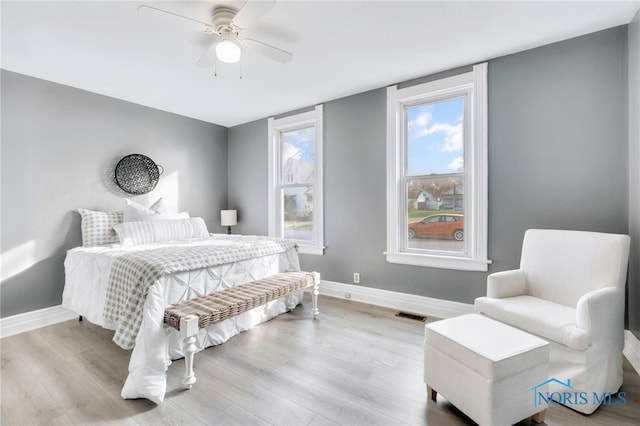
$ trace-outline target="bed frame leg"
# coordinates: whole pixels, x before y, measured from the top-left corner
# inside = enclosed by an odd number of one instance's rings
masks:
[[[313,318],[316,319],[319,313],[318,306],[319,285],[320,283],[320,274],[317,272],[313,272],[314,278],[314,283],[312,291],[312,310]]]
[[[296,305],[294,302],[293,295],[293,293],[291,293],[286,296],[285,295],[286,305],[289,312],[293,311],[295,309]]]
[[[186,315],[180,319],[180,332],[183,339],[182,344],[185,360],[185,374],[182,380],[183,386],[187,389],[191,389],[193,385],[196,381],[196,377],[193,369],[194,357],[197,348],[196,343],[196,336],[198,332],[198,315]]]
[[[165,362],[166,368],[167,370],[172,363],[172,361],[170,355],[170,332],[171,327],[165,324],[164,326],[166,339],[165,350]]]

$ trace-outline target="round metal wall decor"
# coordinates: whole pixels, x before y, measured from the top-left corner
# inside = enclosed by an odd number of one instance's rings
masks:
[[[154,189],[158,183],[159,177],[163,172],[162,167],[158,165],[148,157],[140,154],[131,154],[122,158],[117,164],[115,168],[115,179],[117,186],[128,194],[139,195],[146,194]]]

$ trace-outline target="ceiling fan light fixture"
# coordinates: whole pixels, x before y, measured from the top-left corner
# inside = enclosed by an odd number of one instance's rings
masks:
[[[221,61],[227,63],[235,63],[239,61],[241,56],[241,49],[239,45],[233,41],[226,39],[218,43],[215,48],[216,53],[216,57]]]

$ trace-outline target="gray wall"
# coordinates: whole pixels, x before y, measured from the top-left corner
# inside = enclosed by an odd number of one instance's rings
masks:
[[[1,313],[4,317],[60,304],[64,280],[63,262],[66,250],[81,244],[80,219],[74,209],[83,208],[109,211],[122,209],[126,195],[117,189],[110,178],[114,165],[122,156],[132,153],[146,154],[165,168],[157,188],[148,195],[130,198],[147,205],[161,196],[173,210],[188,210],[192,216],[202,216],[212,232],[221,232],[219,210],[227,205],[227,132],[226,128],[2,70],[1,79],[2,125],[1,223],[2,281],[0,285]]]
[[[629,227],[632,243],[629,268],[628,304],[628,327],[640,340],[640,121],[637,117],[640,117],[640,11],[635,16],[628,28],[628,47],[629,109]]]
[[[628,152],[626,90],[626,27],[619,27],[490,61],[489,72],[489,198],[490,255],[494,260],[493,270],[501,270],[517,265],[524,230],[529,227],[575,229],[620,233],[628,233]]]
[[[228,168],[228,186],[229,200],[228,204],[230,209],[238,209],[238,224],[231,232],[250,235],[266,235],[268,227],[267,207],[268,201],[267,195],[268,191],[268,166],[267,119],[229,128],[228,157],[232,166]]]
[[[489,64],[489,255],[493,261],[489,273],[517,267],[524,230],[533,227],[576,229],[628,233],[628,156],[626,86],[626,26],[612,29],[492,60]],[[388,264],[383,254],[386,246],[385,141],[385,88],[324,103],[325,147],[325,238],[327,249],[324,256],[301,255],[302,268],[320,271],[326,280],[351,283],[352,272],[360,272],[363,286],[468,303],[485,294],[487,273],[469,272]],[[250,212],[238,226],[238,232],[267,233],[267,209],[266,178],[267,127],[266,119],[229,129],[230,203]]]
[[[166,168],[157,190],[134,200],[148,204],[162,195],[176,211],[188,209],[193,216],[203,216],[212,232],[220,232],[219,209],[239,208],[238,233],[265,234],[267,230],[267,119],[229,129],[5,71],[1,72],[2,121],[1,251],[3,255],[0,311],[3,317],[59,304],[64,281],[63,261],[66,250],[80,244],[79,216],[73,211],[79,207],[104,210],[120,210],[126,197],[109,182],[117,159],[134,151],[148,155]],[[640,222],[638,114],[638,19],[636,15],[627,47],[627,27],[621,27],[492,60],[489,64],[489,186],[489,254],[494,262],[489,272],[512,268],[518,265],[522,235],[528,227],[546,227],[626,233]],[[485,292],[486,273],[456,271],[389,264],[385,260],[385,88],[325,103],[325,239],[327,247],[325,256],[301,255],[302,267],[320,271],[327,280],[350,283],[353,272],[360,272],[363,286],[470,303]],[[638,248],[636,241],[629,293],[630,328],[640,330]],[[627,122],[627,97],[631,117]]]

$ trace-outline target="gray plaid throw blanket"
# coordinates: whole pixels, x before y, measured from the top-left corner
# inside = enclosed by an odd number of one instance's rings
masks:
[[[124,349],[132,349],[143,318],[143,308],[149,287],[162,275],[197,269],[244,260],[251,258],[281,253],[293,248],[295,244],[290,241],[267,237],[234,235],[230,236],[217,235],[211,239],[199,240],[192,245],[180,246],[171,246],[124,254],[118,257],[112,265],[105,299],[104,319],[118,324],[113,341]]]

